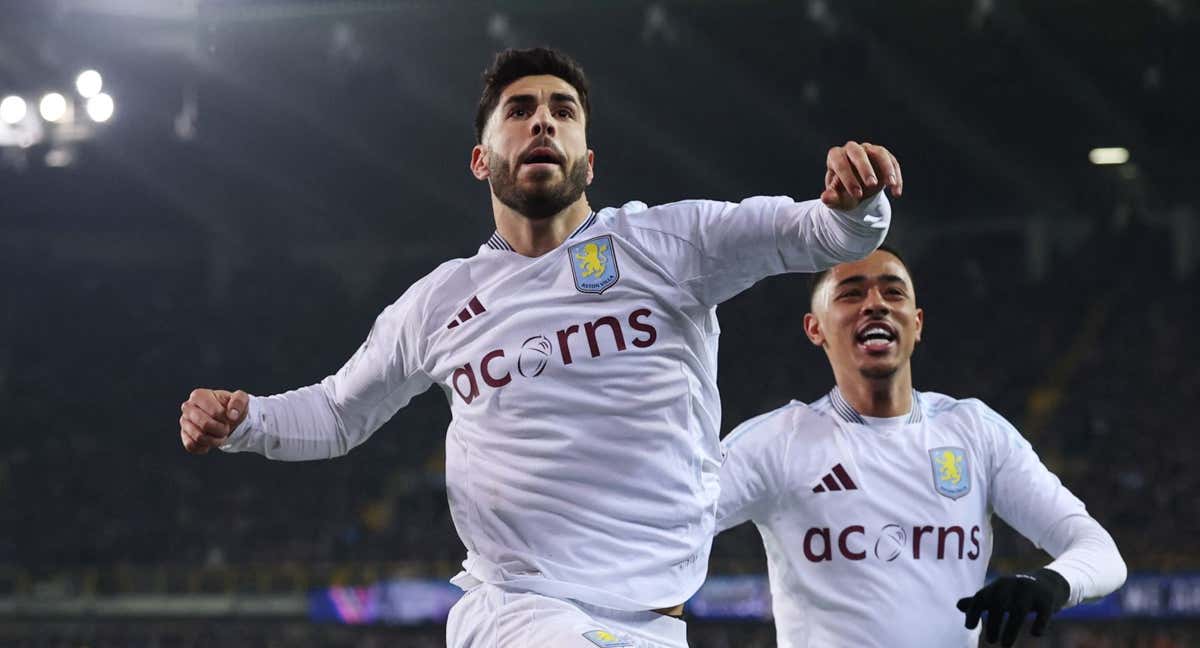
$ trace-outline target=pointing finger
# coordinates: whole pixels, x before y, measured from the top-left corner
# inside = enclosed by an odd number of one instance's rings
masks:
[[[983,609],[982,601],[977,597],[958,601],[961,607],[963,601],[969,601],[968,607],[964,611],[966,612],[965,627],[973,630],[978,625]]]

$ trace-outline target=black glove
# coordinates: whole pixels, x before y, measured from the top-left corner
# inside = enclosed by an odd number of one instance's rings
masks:
[[[1055,571],[1043,568],[1030,573],[998,578],[977,592],[974,596],[961,599],[957,602],[957,608],[966,613],[965,627],[973,630],[979,622],[981,614],[986,612],[985,636],[988,643],[995,643],[999,638],[1003,646],[1011,647],[1015,642],[1021,627],[1029,613],[1034,612],[1036,616],[1031,628],[1031,635],[1039,637],[1045,632],[1052,615],[1060,610],[1069,597],[1069,583]],[[1007,623],[1003,622],[1007,613]]]

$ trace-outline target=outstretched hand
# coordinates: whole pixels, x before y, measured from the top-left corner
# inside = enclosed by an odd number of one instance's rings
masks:
[[[973,629],[978,625],[982,613],[986,612],[985,637],[988,643],[1000,642],[1005,647],[1013,646],[1023,624],[1030,612],[1036,615],[1030,631],[1031,636],[1039,637],[1043,635],[1053,615],[1065,604],[1069,595],[1069,585],[1063,577],[1055,571],[1043,568],[1029,574],[1021,574],[999,578],[978,591],[974,596],[961,599],[957,602],[957,608],[966,614],[965,625],[967,629]]]
[[[898,197],[902,194],[903,178],[897,158],[884,147],[866,142],[860,143],[849,141],[845,145],[832,147],[827,154],[827,170],[825,176],[825,187],[820,197],[824,204],[834,209],[849,210],[878,193],[886,187],[890,187],[893,195]]]

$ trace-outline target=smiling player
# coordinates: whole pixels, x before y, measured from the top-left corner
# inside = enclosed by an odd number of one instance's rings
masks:
[[[978,644],[976,625],[986,611],[986,639],[1012,646],[1028,613],[1036,613],[1031,632],[1041,635],[1054,611],[1108,593],[1123,584],[1127,570],[1111,537],[1036,456],[1031,447],[1004,418],[979,401],[913,390],[910,359],[925,323],[908,270],[898,255],[883,247],[861,261],[841,264],[816,276],[804,330],[810,341],[825,350],[837,384],[830,393],[811,405],[795,402],[742,424],[725,439],[727,458],[722,468],[718,526],[721,531],[751,519],[761,532],[766,550],[780,648],[862,646],[962,648]],[[993,512],[1056,559],[1044,568],[983,584],[992,547],[991,517]]]

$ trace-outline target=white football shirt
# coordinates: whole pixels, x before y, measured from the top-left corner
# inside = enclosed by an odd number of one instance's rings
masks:
[[[742,424],[725,438],[726,461],[722,468],[718,527],[720,531],[752,519],[761,533],[766,551],[778,644],[781,648],[850,647],[976,647],[980,626],[969,632],[955,603],[983,587],[993,540],[990,518],[994,512],[1032,542],[1058,558],[1047,566],[1063,575],[1072,589],[1067,605],[1114,591],[1125,579],[1125,567],[1110,536],[1087,513],[1084,506],[1041,462],[1030,445],[1006,420],[977,399],[958,400],[932,392],[914,392],[912,412],[902,419],[868,419],[855,412],[837,390],[811,405],[795,402]]]
[[[714,307],[768,275],[792,271],[813,271],[866,256],[882,241],[890,221],[890,206],[881,193],[850,213],[834,212],[816,200],[798,203],[787,197],[753,197],[739,203],[687,201],[648,208],[639,202],[594,213],[561,246],[535,259],[516,254],[497,233],[472,258],[451,260],[417,282],[379,317],[366,341],[340,371],[315,385],[276,396],[252,398],[247,421],[234,432],[224,450],[257,452],[273,459],[302,460],[339,456],[361,443],[413,397],[435,383],[445,391],[453,414],[446,441],[447,491],[454,524],[466,548],[465,573],[481,581],[616,609],[643,610],[678,605],[696,591],[705,577],[718,497],[720,403],[716,383],[718,325]]]

